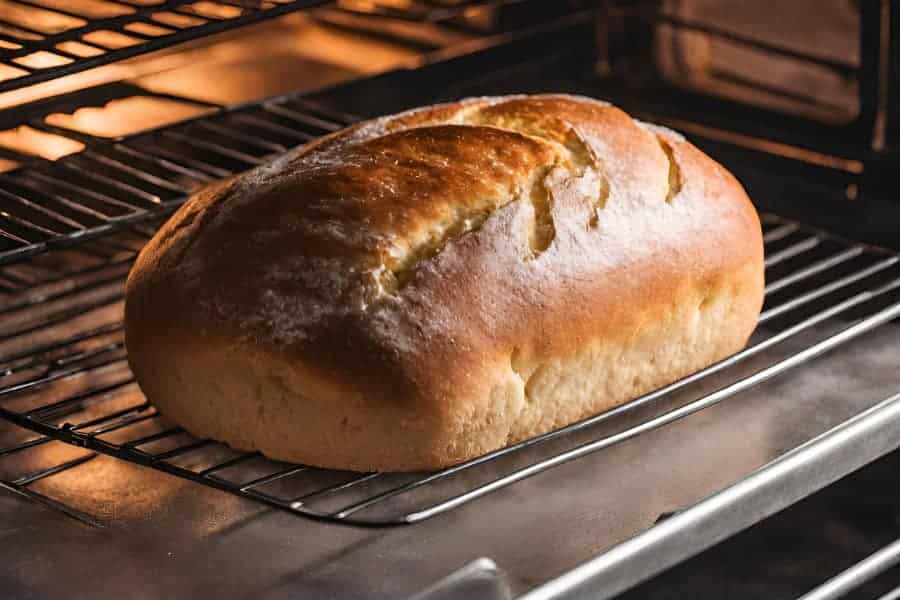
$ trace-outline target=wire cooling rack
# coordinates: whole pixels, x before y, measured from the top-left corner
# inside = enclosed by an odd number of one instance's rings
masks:
[[[0,0],[0,92],[20,88],[232,29],[270,18],[322,4],[323,0],[74,0],[64,3],[41,0]]]
[[[0,417],[42,434],[24,446],[59,440],[166,472],[300,515],[320,520],[375,527],[415,523],[450,510],[556,466],[608,448],[735,397],[765,381],[799,367],[900,316],[900,255],[847,241],[768,214],[763,218],[768,282],[760,329],[747,349],[722,362],[607,413],[438,472],[405,474],[339,472],[271,461],[256,453],[240,453],[214,441],[194,438],[156,412],[141,395],[128,368],[122,336],[123,281],[137,251],[153,233],[156,223],[135,224],[83,245],[42,254],[0,270],[5,296],[0,306]],[[797,336],[822,330],[822,336],[799,351],[734,378],[715,391],[690,395],[709,375],[724,373]],[[622,415],[650,408],[650,416],[630,425],[615,427]],[[675,394],[688,400],[669,401]],[[29,475],[38,480],[43,472]]]

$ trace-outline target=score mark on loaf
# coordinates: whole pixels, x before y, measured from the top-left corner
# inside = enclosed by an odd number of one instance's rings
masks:
[[[365,122],[307,145],[267,165],[205,189],[189,200],[144,248],[128,278],[125,325],[130,364],[144,393],[159,410],[191,433],[283,460],[337,469],[397,471],[432,469],[450,465],[597,414],[698,370],[741,349],[755,327],[763,296],[763,246],[757,213],[734,176],[672,131],[637,121],[611,105],[583,97],[544,95],[480,98],[425,108]]]

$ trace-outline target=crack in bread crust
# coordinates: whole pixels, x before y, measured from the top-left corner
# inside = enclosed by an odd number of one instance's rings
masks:
[[[673,149],[669,142],[657,133],[656,138],[668,161],[669,166],[668,171],[668,186],[665,199],[667,203],[671,203],[675,197],[682,190],[682,180],[680,168],[675,158]]]
[[[532,204],[534,211],[534,221],[528,235],[533,257],[545,250],[552,242],[555,232],[550,211],[550,194],[543,182],[548,173],[560,163],[556,159],[552,163],[535,168],[525,182],[505,190],[495,198],[478,201],[475,206],[454,206],[443,219],[433,222],[416,243],[409,245],[404,252],[384,257],[379,272],[380,291],[387,294],[397,294],[413,280],[417,271],[441,252],[451,243],[479,230],[492,215],[507,205],[525,200]]]
[[[527,198],[532,207],[533,216],[528,235],[528,241],[532,259],[537,257],[547,249],[556,237],[556,230],[551,210],[552,195],[546,184],[546,176],[557,166],[553,165],[545,170],[536,183],[532,186]]]
[[[434,257],[452,240],[458,239],[467,234],[478,230],[496,209],[479,207],[473,209],[457,208],[448,223],[442,223],[428,231],[426,241],[411,248],[399,261],[381,270],[380,274],[382,290],[389,294],[396,294],[412,280],[417,269],[423,264]]]
[[[533,216],[528,237],[532,260],[537,257],[551,245],[557,234],[551,208],[553,197],[545,179],[554,169],[565,169],[569,178],[583,177],[589,169],[598,173],[598,188],[594,197],[589,225],[592,229],[598,225],[600,212],[604,209],[609,196],[609,181],[603,173],[602,164],[574,125],[569,124],[562,138],[527,122],[513,119],[498,119],[484,114],[484,109],[502,107],[506,101],[495,102],[479,99],[462,105],[449,112],[438,111],[440,119],[429,119],[428,114],[416,111],[396,117],[383,125],[384,130],[393,132],[424,127],[446,125],[487,127],[520,135],[546,145],[554,151],[556,159],[550,164],[539,167],[530,175],[524,189],[495,201],[485,201],[483,206],[473,209],[457,207],[449,218],[434,224],[421,242],[411,247],[399,259],[388,261],[379,268],[379,288],[383,293],[396,294],[408,284],[421,266],[438,255],[446,246],[479,229],[496,211],[512,202],[527,201],[531,203]]]

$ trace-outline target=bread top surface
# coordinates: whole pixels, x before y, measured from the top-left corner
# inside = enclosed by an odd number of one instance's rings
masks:
[[[270,164],[206,189],[188,201],[143,249],[127,282],[126,335],[134,363],[148,346],[174,349],[222,343],[238,351],[248,345],[300,370],[326,388],[397,403],[430,403],[438,412],[454,399],[489,393],[491,374],[517,360],[539,360],[576,351],[595,337],[629,337],[688,289],[699,305],[713,295],[730,294],[759,308],[762,291],[762,246],[758,218],[741,187],[727,171],[670,130],[638,122],[609,104],[581,97],[549,95],[471,99],[368,121],[298,149]]]

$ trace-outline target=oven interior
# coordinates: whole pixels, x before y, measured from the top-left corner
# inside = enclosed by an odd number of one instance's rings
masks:
[[[321,2],[148,0],[63,2],[14,0],[0,3],[0,68],[0,133],[0,485],[8,538],[9,590],[48,597],[73,588],[90,597],[143,589],[149,597],[184,597],[212,591],[234,596],[437,597],[691,597],[702,594],[796,598],[884,546],[888,551],[847,576],[854,585],[820,597],[879,597],[900,584],[890,544],[900,523],[891,481],[900,439],[900,378],[896,370],[900,308],[900,208],[891,181],[896,136],[892,34],[898,14],[892,2],[772,3],[689,1]],[[738,175],[763,214],[767,285],[760,327],[745,352],[616,410],[443,471],[417,474],[345,473],[279,463],[187,435],[148,406],[128,370],[121,326],[124,277],[141,246],[188,195],[206,183],[254,167],[287,150],[363,118],[469,95],[551,90],[608,98],[637,116],[676,128]]]

